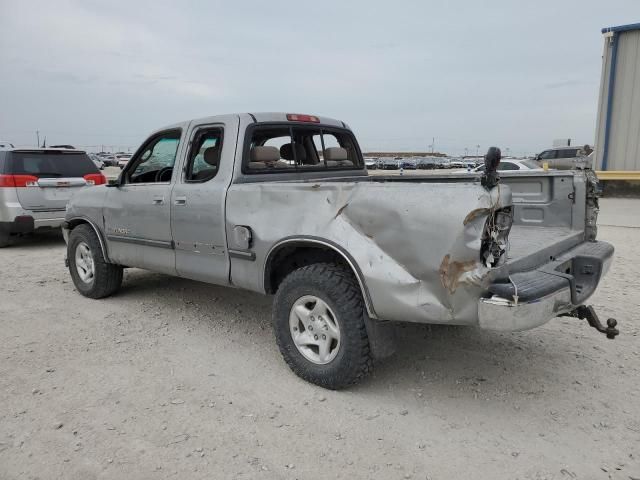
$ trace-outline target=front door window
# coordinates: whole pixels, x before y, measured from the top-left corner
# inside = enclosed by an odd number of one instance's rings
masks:
[[[153,138],[145,145],[140,153],[130,162],[125,175],[124,182],[129,184],[152,183],[167,183],[171,180],[180,138],[180,131],[170,131],[159,135]]]

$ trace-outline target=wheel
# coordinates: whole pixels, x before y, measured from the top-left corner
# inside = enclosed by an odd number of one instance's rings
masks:
[[[84,224],[78,226],[71,231],[68,243],[67,254],[70,273],[76,289],[84,296],[95,299],[109,296],[118,290],[122,282],[123,270],[121,266],[108,263],[104,259],[99,240],[94,230],[88,225]]]
[[[365,325],[365,307],[359,286],[351,271],[337,264],[318,263],[299,268],[288,275],[281,283],[276,294],[273,309],[273,327],[278,346],[286,362],[294,373],[305,380],[325,388],[340,389],[356,383],[365,377],[372,369],[372,358]]]

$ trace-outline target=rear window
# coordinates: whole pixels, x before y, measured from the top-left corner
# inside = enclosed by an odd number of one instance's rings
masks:
[[[15,174],[25,174],[45,178],[49,177],[56,178],[83,177],[88,174],[99,173],[99,169],[96,166],[84,152],[58,152],[54,151],[38,152],[17,152],[13,151],[8,160],[8,173]]]
[[[312,125],[286,125],[257,125],[249,128],[245,145],[244,170],[248,173],[259,173],[356,169],[363,169],[364,163],[357,142],[350,131],[334,128]]]

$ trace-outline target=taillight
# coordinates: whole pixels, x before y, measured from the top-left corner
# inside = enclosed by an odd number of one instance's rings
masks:
[[[320,121],[318,117],[317,116],[302,114],[287,114],[286,116],[287,120],[291,121],[306,122],[319,123]]]
[[[34,187],[38,186],[38,178],[34,176],[30,175],[0,175],[0,188],[5,187]]]
[[[106,183],[106,177],[102,174],[99,173],[95,174],[88,174],[83,177],[88,185],[101,185]]]

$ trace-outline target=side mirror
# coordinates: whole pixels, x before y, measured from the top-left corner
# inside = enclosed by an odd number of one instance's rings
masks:
[[[490,147],[487,152],[484,159],[485,169],[488,173],[496,170],[500,162],[501,158],[501,150],[497,147]]]

